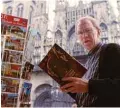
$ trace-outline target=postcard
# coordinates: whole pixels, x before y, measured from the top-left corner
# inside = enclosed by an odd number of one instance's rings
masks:
[[[21,69],[21,65],[14,64],[2,63],[1,70],[2,76],[12,77],[16,78],[20,78]]]
[[[3,94],[2,92],[1,97],[1,107],[17,107],[17,104],[18,94]]]
[[[6,36],[5,48],[8,49],[14,50],[23,51],[24,49],[24,42],[25,40],[24,39],[20,39],[15,37],[10,36],[12,37],[8,36]]]
[[[30,96],[32,84],[30,83],[28,83],[24,82],[22,86],[22,88],[20,96],[20,101],[23,102],[30,102]]]
[[[24,66],[24,68],[22,74],[22,78],[28,80],[32,79],[31,78],[31,74],[34,67],[35,66],[30,63],[30,62],[26,62]]]
[[[3,78],[2,76],[1,81],[1,86],[2,92],[9,92],[14,93],[18,93],[19,85],[19,80],[12,79],[8,78]]]
[[[4,50],[3,61],[6,62],[15,63],[22,64],[22,61],[23,53],[14,51],[6,50]]]
[[[27,29],[27,21],[29,20],[26,19],[14,16],[3,14],[1,14],[1,34],[6,35],[10,34],[16,37],[25,38]]]

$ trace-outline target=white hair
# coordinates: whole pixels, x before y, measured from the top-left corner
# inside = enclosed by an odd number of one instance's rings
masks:
[[[86,17],[81,17],[77,20],[75,28],[75,31],[77,31],[77,28],[80,23],[84,20],[88,20],[91,21],[91,22],[96,29],[98,30],[98,31],[100,35],[100,27],[98,22],[95,18],[88,16],[84,16]]]

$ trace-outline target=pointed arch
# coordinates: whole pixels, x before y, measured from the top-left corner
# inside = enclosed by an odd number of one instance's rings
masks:
[[[33,23],[32,22],[32,18],[34,10],[32,6],[30,6],[29,17],[29,24]]]
[[[44,90],[48,90],[47,89],[49,90],[53,87],[49,84],[45,84],[47,83],[37,86],[35,90],[33,91],[36,93],[38,93]]]
[[[61,46],[62,46],[62,42],[63,32],[62,34],[61,30],[58,29],[55,33],[55,43],[56,43]]]
[[[50,103],[51,99],[51,91],[45,91],[39,95],[35,100],[34,105],[34,107],[50,107],[51,105],[50,106],[51,102]],[[47,102],[46,103],[45,105],[45,100],[46,101],[49,101]]]
[[[100,27],[103,29],[108,30],[108,28],[106,24],[102,22],[101,24],[100,22]]]
[[[21,3],[17,5],[17,15],[18,17],[22,17],[23,15],[24,7],[25,6]]]
[[[85,52],[83,47],[81,47],[83,46],[79,44],[81,43],[76,42],[73,47],[73,56],[84,55]]]
[[[9,6],[6,11],[7,11],[8,16],[9,15],[12,15],[12,8],[13,7]]]
[[[101,39],[103,43],[108,43],[108,28],[106,24],[102,22],[101,24],[100,22],[101,32]]]
[[[74,32],[75,34],[75,25],[76,24],[72,25],[70,29],[68,31],[68,39],[70,39],[70,37],[71,37]]]
[[[114,20],[110,23],[113,24],[117,24],[117,21]]]

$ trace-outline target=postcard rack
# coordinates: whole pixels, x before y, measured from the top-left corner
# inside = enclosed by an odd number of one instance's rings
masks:
[[[1,14],[1,53],[2,57],[1,70],[1,106],[4,107],[15,107],[26,106],[26,105],[30,107],[30,94],[32,85],[30,82],[31,69],[33,69],[33,64],[32,66],[29,62],[25,62],[24,59],[24,54],[26,41],[27,27],[27,19],[17,17],[9,15],[3,14]]]

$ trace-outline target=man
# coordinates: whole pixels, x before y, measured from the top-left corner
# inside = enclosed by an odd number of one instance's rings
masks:
[[[62,91],[67,92],[75,99],[78,106],[89,107],[113,107],[120,106],[120,46],[116,44],[113,43],[109,44],[105,44],[103,45],[100,41],[100,30],[99,25],[95,19],[91,17],[84,17],[79,19],[76,28],[77,34],[81,43],[88,51],[88,60],[86,64],[86,67],[88,70],[84,75],[82,78],[70,77],[63,78],[63,81],[67,81],[70,82],[64,85],[60,88]]]

